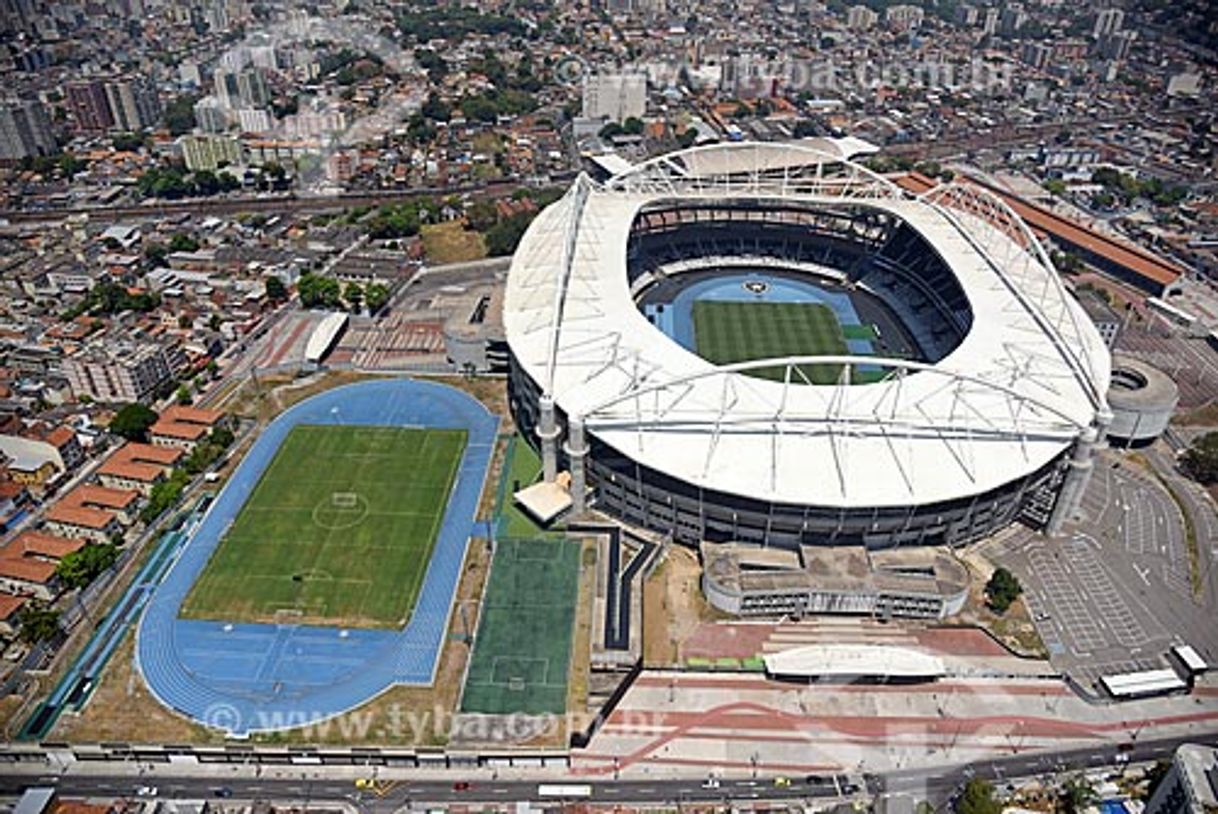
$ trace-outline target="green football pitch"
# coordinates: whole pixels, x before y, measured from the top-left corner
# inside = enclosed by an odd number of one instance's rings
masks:
[[[753,360],[788,356],[843,355],[848,353],[843,331],[834,312],[822,303],[737,302],[697,301],[693,305],[694,334],[697,353],[710,362],[720,365]],[[810,365],[800,368],[804,375],[814,384],[829,384],[837,382],[841,366]],[[754,376],[782,381],[786,372],[781,368],[763,368],[750,372]],[[803,383],[793,372],[792,381]]]
[[[187,596],[181,610],[182,617],[265,622],[293,622],[363,627],[402,627],[413,610],[466,442],[466,430],[300,425],[291,430]]]
[[[523,713],[527,714],[562,713],[566,708],[567,681],[578,590],[580,543],[559,539],[532,540],[503,540],[497,543],[488,586],[464,690],[461,709],[466,712],[493,714]]]

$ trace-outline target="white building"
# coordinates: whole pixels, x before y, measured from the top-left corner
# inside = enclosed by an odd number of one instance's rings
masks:
[[[1100,9],[1096,14],[1093,32],[1095,39],[1107,34],[1116,33],[1122,29],[1124,16],[1124,10],[1117,8]]]
[[[1218,803],[1218,793],[1215,788],[1218,778],[1218,751],[1212,747],[1195,744],[1183,744],[1176,751],[1171,768],[1146,805],[1145,814],[1201,814],[1214,810]]]
[[[32,156],[53,154],[56,149],[56,143],[51,129],[50,121],[42,104],[35,101],[18,100],[0,103],[0,160],[17,160]]]
[[[873,27],[878,21],[878,14],[866,6],[860,5],[856,5],[849,8],[847,14],[847,27],[852,30],[867,30]]]
[[[107,82],[105,86],[105,93],[114,121],[114,128],[121,131],[137,131],[153,127],[157,124],[162,110],[155,86],[148,78],[136,78],[132,79]]]
[[[889,7],[885,13],[885,23],[891,29],[899,31],[906,31],[919,28],[923,22],[924,11],[920,6],[910,5],[898,5]]]
[[[645,112],[647,87],[645,74],[640,72],[616,74],[596,74],[586,77],[584,82],[582,110],[584,118],[599,119],[606,118],[619,123],[624,122],[628,117],[641,118]]]
[[[236,137],[217,134],[204,134],[202,135],[187,135],[178,140],[186,166],[191,171],[204,170],[215,171],[222,163],[234,165],[243,163],[241,145]]]

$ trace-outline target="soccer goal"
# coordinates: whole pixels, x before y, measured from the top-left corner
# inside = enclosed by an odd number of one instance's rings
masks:
[[[354,492],[334,492],[331,497],[332,507],[340,509],[353,509],[357,507],[358,503],[358,495]]]

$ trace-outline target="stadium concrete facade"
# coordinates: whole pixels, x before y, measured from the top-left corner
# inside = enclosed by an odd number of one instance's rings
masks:
[[[691,544],[734,541],[788,547],[828,544],[958,544],[986,536],[1022,515],[1055,529],[1074,512],[1110,415],[1105,399],[1111,363],[1102,339],[1062,283],[1034,235],[1006,204],[988,191],[949,183],[915,196],[843,157],[796,143],[718,145],[681,151],[643,163],[599,185],[582,175],[563,198],[538,215],[515,253],[505,293],[505,329],[510,353],[509,403],[519,428],[541,449],[545,481],[566,483],[575,513],[591,505],[623,520]],[[794,300],[812,296],[835,313],[845,350],[807,350],[799,344],[773,358],[708,361],[679,299],[692,285],[710,286],[712,298],[740,282],[746,302],[789,289]],[[743,310],[733,330],[747,337],[751,317]]]

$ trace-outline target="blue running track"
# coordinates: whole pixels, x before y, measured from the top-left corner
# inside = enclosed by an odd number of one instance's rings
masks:
[[[426,381],[399,379],[352,384],[322,393],[291,408],[272,422],[255,442],[148,603],[137,634],[136,663],[150,689],[161,702],[193,720],[238,736],[307,725],[349,711],[395,684],[427,685],[432,682],[496,437],[498,419],[473,398],[451,387]],[[299,423],[467,428],[468,442],[414,612],[403,631],[349,630],[323,626],[252,624],[178,619],[178,611],[190,588],[290,430]]]

